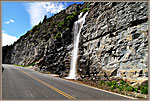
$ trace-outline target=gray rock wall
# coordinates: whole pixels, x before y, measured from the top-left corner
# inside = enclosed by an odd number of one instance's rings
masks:
[[[82,78],[83,77],[89,77],[94,80],[98,79],[102,76],[101,75],[109,77],[113,76],[130,77],[128,78],[137,77],[140,75],[139,72],[144,69],[142,75],[146,77],[148,76],[147,71],[148,73],[148,3],[143,3],[139,2],[137,3],[131,2],[125,3],[121,2],[123,3],[95,3],[91,4],[91,8],[88,15],[86,19],[86,22],[83,29],[82,29],[80,45],[80,58],[78,62],[79,62],[79,72]]]

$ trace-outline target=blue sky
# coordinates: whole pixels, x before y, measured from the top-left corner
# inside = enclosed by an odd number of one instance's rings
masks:
[[[19,37],[23,35],[35,25],[39,23],[39,22],[43,20],[44,15],[47,15],[49,17],[57,13],[66,8],[70,5],[75,4],[73,3],[81,4],[84,2],[2,2],[2,44],[3,46],[13,44],[13,42],[17,40]]]

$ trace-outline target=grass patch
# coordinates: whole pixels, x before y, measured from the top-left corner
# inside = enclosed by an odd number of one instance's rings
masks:
[[[36,64],[34,63],[30,65],[17,65],[16,63],[16,66],[27,67],[34,66]]]
[[[114,80],[109,82],[110,81],[106,81],[100,80],[97,84],[98,87],[103,88],[104,86],[108,88],[109,89],[114,90],[118,90],[120,93],[122,91],[135,92],[143,94],[148,94],[148,84],[146,84],[136,87],[131,86],[127,83],[125,81],[121,80],[119,82],[115,81]]]

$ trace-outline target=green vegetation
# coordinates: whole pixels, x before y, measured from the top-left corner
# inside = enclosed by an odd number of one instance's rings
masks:
[[[76,14],[77,16],[77,12],[73,12],[74,17]]]
[[[123,85],[118,85],[118,88],[116,88],[120,91],[123,91],[124,87]]]
[[[57,16],[60,17],[66,14],[66,12],[64,11]]]
[[[29,36],[30,37],[32,37],[31,33]]]
[[[52,22],[52,26],[55,26],[57,23],[53,21]]]
[[[62,22],[61,20],[58,24],[59,27],[62,28],[64,24],[64,19]]]
[[[105,85],[105,81],[102,80],[98,82],[98,85]]]
[[[70,28],[68,27],[64,28],[67,30]]]
[[[73,13],[67,16],[66,19],[67,20],[73,20],[76,15],[78,15],[78,13],[77,12],[73,12]]]
[[[120,79],[120,84],[125,85],[125,81],[121,80]]]
[[[144,84],[138,87],[141,91],[142,94],[148,94],[148,84]]]
[[[30,30],[27,32],[31,33],[37,29],[39,29],[41,25],[41,24],[37,25],[36,25]]]
[[[110,86],[112,90],[117,88],[118,86],[118,85],[116,81],[111,81],[113,82],[107,82],[107,85],[109,88]]]
[[[72,23],[71,22],[75,17],[76,16],[78,15],[78,12],[73,12],[73,13],[68,15],[65,19],[64,22],[68,24]]]
[[[28,33],[32,33],[32,29],[28,31]]]
[[[66,26],[70,25],[69,26],[71,25],[69,24],[73,24],[71,22],[76,19],[75,18],[80,12],[84,12],[83,13],[89,10],[88,7],[91,5],[89,4],[85,7],[87,8],[84,8],[76,12],[74,12],[71,14],[67,15],[65,19],[59,22],[57,21],[52,21],[51,24],[53,26],[57,25],[59,28],[59,30],[64,30],[63,26],[64,27],[66,27],[65,30],[70,28]],[[29,32],[30,33],[32,33],[36,31],[41,27],[42,23],[40,22],[39,24],[34,26]],[[60,38],[62,33],[60,32],[62,31],[58,32],[55,36],[54,39]],[[45,14],[43,21],[44,22],[48,21],[47,20],[47,16]],[[65,10],[63,13],[58,16],[66,15]],[[54,20],[53,16],[51,19],[52,20]],[[29,37],[32,37],[32,35],[29,35]]]
[[[30,65],[15,65],[17,66],[26,67],[30,67]]]
[[[33,63],[30,65],[17,65],[16,63],[16,66],[27,67],[33,66],[37,63]]]
[[[90,7],[90,4],[89,4],[85,7],[88,8]]]
[[[83,8],[82,10],[75,12],[73,12],[73,13],[66,16],[64,20],[60,21],[61,22],[52,21],[51,25],[52,23],[52,27],[53,26],[57,25],[59,28],[63,30],[64,28],[63,29],[64,26],[67,27],[65,26],[69,24],[70,26],[71,23],[80,12],[84,12],[88,11],[88,8]],[[57,37],[61,37],[60,34],[60,33],[57,33],[55,37],[55,40]],[[59,15],[59,16],[63,14],[65,14],[65,12]],[[87,7],[89,7],[88,4]],[[46,17],[45,18],[46,20]]]
[[[68,21],[73,20],[74,16],[75,15],[71,14],[67,16],[66,19]]]
[[[55,35],[54,39],[61,38],[61,34],[63,33],[59,32]]]
[[[79,11],[79,13],[83,12],[84,13],[90,10],[87,8],[83,8],[83,9]]]
[[[115,90],[122,91],[136,92],[140,92],[142,94],[148,94],[148,84],[145,84],[137,87],[133,87],[126,83],[125,81],[121,80],[119,82],[115,81],[114,80],[109,82],[107,81],[100,80],[97,85],[98,87],[102,87],[106,86],[112,90],[117,89]]]
[[[34,30],[32,29],[36,29],[40,28],[40,25],[36,25],[31,29]]]
[[[38,33],[40,31],[36,31],[33,33]]]
[[[76,12],[74,12],[66,17],[65,22],[69,23],[70,25],[70,23],[75,17],[76,16],[80,13],[83,12],[84,13],[90,10],[87,8],[91,5],[88,6],[87,4],[87,7],[80,10]]]

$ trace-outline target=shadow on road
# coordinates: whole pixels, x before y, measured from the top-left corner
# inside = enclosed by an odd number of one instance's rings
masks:
[[[4,67],[2,65],[2,73],[4,71]]]

